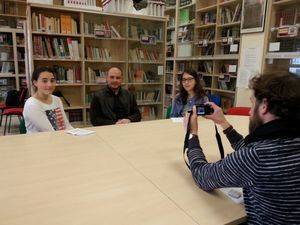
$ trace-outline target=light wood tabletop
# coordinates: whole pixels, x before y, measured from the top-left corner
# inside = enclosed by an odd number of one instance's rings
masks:
[[[95,130],[97,134],[81,137],[72,136],[63,132],[41,133],[33,135],[21,135],[0,137],[0,225],[64,225],[123,224],[204,224],[235,224],[245,218],[244,206],[234,203],[219,191],[208,193],[201,190],[195,185],[191,176],[182,159],[182,149],[184,134],[182,123],[174,123],[169,119],[149,122],[135,123],[126,125],[95,127],[89,129]],[[209,121],[200,118],[199,129],[199,137],[209,161],[218,160],[219,156],[214,135],[213,124]],[[248,117],[229,117],[230,121],[246,134],[248,121]],[[223,138],[225,149],[231,149],[227,141]]]

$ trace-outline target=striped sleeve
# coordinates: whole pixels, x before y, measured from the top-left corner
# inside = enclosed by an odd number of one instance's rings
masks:
[[[212,190],[216,188],[227,187],[249,187],[253,185],[255,179],[255,175],[258,168],[259,159],[255,149],[250,149],[242,148],[226,156],[224,159],[214,163],[208,163],[202,150],[199,143],[198,137],[193,137],[189,142],[189,146],[187,154],[189,161],[192,174],[193,178],[198,186],[202,189],[206,191]]]
[[[232,129],[228,134],[227,132],[226,136],[230,143],[233,149],[236,151],[243,148],[245,144],[244,140],[242,135],[241,135],[234,129]]]

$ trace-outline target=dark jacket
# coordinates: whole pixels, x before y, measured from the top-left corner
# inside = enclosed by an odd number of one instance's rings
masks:
[[[132,122],[137,122],[141,120],[141,115],[136,102],[134,95],[128,91],[122,88],[121,87],[117,95],[107,86],[94,96],[91,103],[90,112],[91,122],[93,126],[110,125],[115,124],[118,120],[117,115],[115,111],[115,103],[116,101],[122,104],[121,106],[124,110],[124,117],[121,119],[128,119]]]
[[[265,225],[293,225],[300,224],[300,127],[298,123],[278,120],[274,120],[263,125],[258,128],[244,139],[234,129],[227,133],[227,137],[235,151],[224,158],[224,159],[214,163],[208,163],[196,136],[189,140],[189,145],[188,156],[193,177],[196,183],[203,189],[208,191],[216,188],[229,187],[242,187],[244,192],[244,201],[248,219],[248,225],[256,224]]]

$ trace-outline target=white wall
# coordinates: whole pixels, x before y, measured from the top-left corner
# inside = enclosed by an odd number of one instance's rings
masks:
[[[247,59],[246,60],[245,54],[248,48],[257,48],[257,65],[254,66],[256,67],[251,69],[257,73],[262,73],[263,69],[263,63],[264,47],[264,43],[266,32],[262,32],[260,33],[242,34],[241,39],[240,53],[239,70],[238,76],[245,76],[246,74],[242,72]],[[250,98],[251,92],[248,88],[237,87],[236,98],[235,106],[251,106]]]

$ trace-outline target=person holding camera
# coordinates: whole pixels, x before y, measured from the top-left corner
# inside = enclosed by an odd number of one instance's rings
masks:
[[[196,71],[192,70],[188,70],[184,71],[181,78],[179,87],[180,89],[180,93],[176,97],[174,100],[170,117],[183,117],[186,113],[187,112],[192,109],[193,106],[197,104],[202,104],[208,101],[208,99],[200,82],[199,76],[198,75]]]
[[[204,116],[222,127],[232,147],[235,151],[216,163],[208,163],[199,142],[197,134],[198,130],[196,106],[194,107],[190,120],[190,136],[187,153],[192,175],[197,185],[202,189],[206,191],[224,187],[243,187],[244,201],[247,214],[247,224],[300,224],[300,119],[300,112],[299,108],[300,98],[300,77],[292,74],[279,75],[271,74],[272,75],[257,76],[252,79],[249,86],[253,93],[251,97],[252,106],[250,111],[249,124],[249,135],[244,138],[234,129],[226,119],[221,109],[213,103],[208,103],[215,111],[210,115]]]

